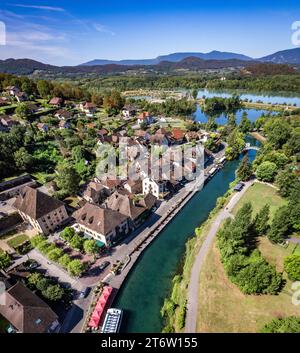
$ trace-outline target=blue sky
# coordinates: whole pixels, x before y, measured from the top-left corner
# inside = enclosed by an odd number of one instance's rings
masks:
[[[0,59],[27,57],[47,63],[59,65],[74,65],[97,58],[107,59],[150,58],[174,52],[187,51],[208,52],[212,50],[231,51],[242,53],[254,57],[259,57],[276,51],[293,47],[291,40],[292,31],[291,26],[294,21],[300,21],[300,1],[245,1],[159,0],[129,0],[125,1],[117,0],[63,0],[59,1],[35,0],[1,0],[0,9],[0,21],[4,22],[6,27],[6,46],[0,46]]]

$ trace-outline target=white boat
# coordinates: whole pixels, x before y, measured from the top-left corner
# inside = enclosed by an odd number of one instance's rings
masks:
[[[121,309],[111,308],[107,310],[107,312],[102,328],[101,332],[104,333],[118,333],[120,328],[123,314],[123,312]]]

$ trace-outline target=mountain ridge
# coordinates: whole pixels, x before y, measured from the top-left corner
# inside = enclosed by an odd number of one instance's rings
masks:
[[[205,60],[226,60],[235,59],[247,61],[254,60],[248,56],[241,54],[229,52],[223,52],[214,50],[208,53],[194,52],[180,52],[163,55],[150,59],[129,59],[117,60],[99,59],[95,59],[84,63],[77,66],[92,66],[112,64],[125,65],[155,65],[160,63],[161,61],[178,62],[188,57],[194,57]]]

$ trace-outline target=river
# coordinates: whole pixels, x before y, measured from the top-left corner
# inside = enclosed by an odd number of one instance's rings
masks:
[[[124,311],[124,317],[121,332],[136,333],[158,333],[162,331],[163,321],[160,312],[164,299],[168,295],[172,285],[172,279],[181,266],[187,240],[193,235],[194,229],[207,219],[210,212],[215,206],[217,198],[225,193],[228,189],[229,185],[235,178],[235,171],[239,163],[238,161],[232,161],[226,163],[225,167],[216,174],[209,183],[190,200],[190,201],[142,254],[127,278],[116,299],[113,307],[122,308]],[[259,145],[259,143],[250,137],[247,142],[252,144]],[[255,151],[249,151],[249,157],[252,161],[255,157]]]

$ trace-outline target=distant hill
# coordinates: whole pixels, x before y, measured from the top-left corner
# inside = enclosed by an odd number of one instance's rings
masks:
[[[295,74],[299,72],[291,66],[287,64],[279,64],[262,62],[260,63],[255,63],[251,62],[251,65],[244,67],[244,71],[252,74],[257,76],[264,75],[280,75]]]
[[[61,67],[49,65],[28,59],[14,59],[0,60],[0,72],[19,75],[29,75],[34,74],[38,77],[56,77],[60,76],[64,77],[82,76],[90,74],[108,75],[111,74],[122,74],[132,72],[145,74],[146,73],[157,74],[166,73],[170,74],[182,71],[187,71],[216,70],[226,68],[231,68],[243,70],[247,74],[261,75],[265,74],[288,73],[293,73],[294,69],[286,64],[282,65],[271,63],[262,63],[258,61],[250,60],[231,59],[223,60],[205,60],[201,58],[190,56],[178,61],[161,61],[157,64],[151,65],[129,65],[111,64],[87,66],[63,66]]]
[[[258,60],[260,61],[271,62],[279,64],[287,64],[285,63],[292,64],[300,64],[300,48],[293,48],[295,49],[290,49],[276,52],[276,53],[257,59]]]
[[[155,65],[161,62],[165,61],[174,62],[178,62],[186,58],[190,57],[194,57],[199,58],[205,60],[228,60],[232,59],[243,60],[248,61],[253,59],[249,57],[241,54],[239,54],[228,52],[213,51],[208,53],[190,52],[174,53],[167,55],[159,56],[153,59],[129,60],[119,60],[121,61],[99,59],[93,60],[86,63],[81,64],[81,66],[90,66],[111,64],[126,65]]]
[[[14,74],[21,75],[25,75],[30,74],[35,71],[38,70],[53,70],[57,67],[51,65],[45,64],[34,60],[28,59],[14,59],[10,58],[5,60],[0,60],[0,70],[1,72]]]

